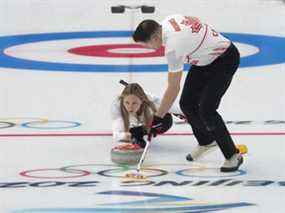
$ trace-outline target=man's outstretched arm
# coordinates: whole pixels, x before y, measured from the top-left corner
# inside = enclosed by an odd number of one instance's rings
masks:
[[[162,118],[167,113],[177,97],[179,93],[180,89],[180,83],[182,76],[183,70],[176,72],[168,72],[168,84],[164,94],[159,108],[157,113],[156,114],[157,116]]]

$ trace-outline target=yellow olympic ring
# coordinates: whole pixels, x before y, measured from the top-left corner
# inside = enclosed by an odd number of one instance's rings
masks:
[[[43,123],[47,123],[48,121],[48,119],[47,118],[43,118],[29,117],[7,117],[5,118],[0,118],[0,122],[2,121],[6,122],[10,122],[16,125],[21,125],[21,123],[28,122],[35,122],[35,121]]]

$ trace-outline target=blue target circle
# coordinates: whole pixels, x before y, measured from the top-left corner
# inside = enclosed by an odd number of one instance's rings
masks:
[[[116,65],[108,64],[104,65],[88,64],[47,62],[18,58],[4,54],[6,49],[10,47],[30,43],[47,41],[88,38],[120,38],[129,37],[132,35],[132,31],[96,31],[94,32],[75,32],[53,33],[31,34],[22,35],[4,36],[0,37],[0,67],[5,68],[25,69],[39,71],[56,71],[79,72],[155,72],[166,72],[168,68],[167,64],[148,64]],[[236,33],[222,33],[234,42],[244,43],[259,48],[259,52],[255,54],[244,57],[242,57],[240,67],[247,67],[260,66],[284,63],[285,61],[285,50],[285,37]],[[188,69],[190,65],[185,65],[185,69]]]

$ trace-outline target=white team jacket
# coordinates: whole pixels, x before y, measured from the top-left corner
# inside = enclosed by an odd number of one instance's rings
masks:
[[[178,14],[176,15],[172,15],[167,17],[161,22],[163,43],[165,47],[165,54],[170,72],[175,72],[183,70],[183,64],[188,63],[199,66],[207,65],[211,63],[229,47],[231,43],[231,41],[213,29],[213,28],[206,24],[201,22],[198,18],[189,16],[185,16]]]

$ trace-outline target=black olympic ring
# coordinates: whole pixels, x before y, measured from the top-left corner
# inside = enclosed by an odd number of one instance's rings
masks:
[[[118,172],[126,172],[131,170],[133,169],[128,166],[124,165],[121,166],[119,165],[110,165],[117,168],[114,168],[95,172],[89,171],[92,174],[97,174],[101,176],[109,177],[113,177],[120,178],[125,176],[123,175],[115,175],[109,174],[107,173],[113,172],[117,173]],[[107,165],[109,168],[110,164],[84,164],[80,165],[78,165],[66,166],[59,169],[68,173],[74,173],[75,170],[75,174],[77,169],[73,169],[76,167],[93,166],[102,166],[106,167]],[[158,174],[146,175],[148,177],[157,177],[167,175],[168,173],[167,171],[160,169],[144,168],[143,171],[155,172]],[[79,170],[81,170],[80,168]]]
[[[16,126],[16,124],[11,122],[8,122],[0,121],[0,129],[4,129],[9,128]]]
[[[77,166],[78,167],[89,167],[93,166],[93,167],[97,167],[97,169],[98,171],[93,171],[92,172],[92,167],[91,169],[91,170],[87,170],[91,173],[89,174],[98,174],[98,172],[99,171],[98,168],[99,167],[104,167],[104,168],[112,166],[112,167],[116,167],[113,169],[122,169],[120,170],[125,171],[129,170],[129,166],[125,165],[119,165],[103,164],[78,164],[80,165],[75,165],[67,166],[59,168],[62,171],[69,173],[77,174],[76,169],[77,171]],[[78,169],[78,170],[82,170],[80,169]]]
[[[164,170],[160,169],[153,169],[149,168],[145,168],[141,170],[144,172],[145,171],[158,172],[158,174],[148,175],[144,175],[147,177],[158,177],[163,176],[168,174],[168,172]],[[108,170],[104,170],[97,173],[99,175],[107,177],[117,177],[121,178],[125,176],[123,175],[117,175],[107,174],[108,172],[112,172],[120,170],[118,169],[106,169]]]

